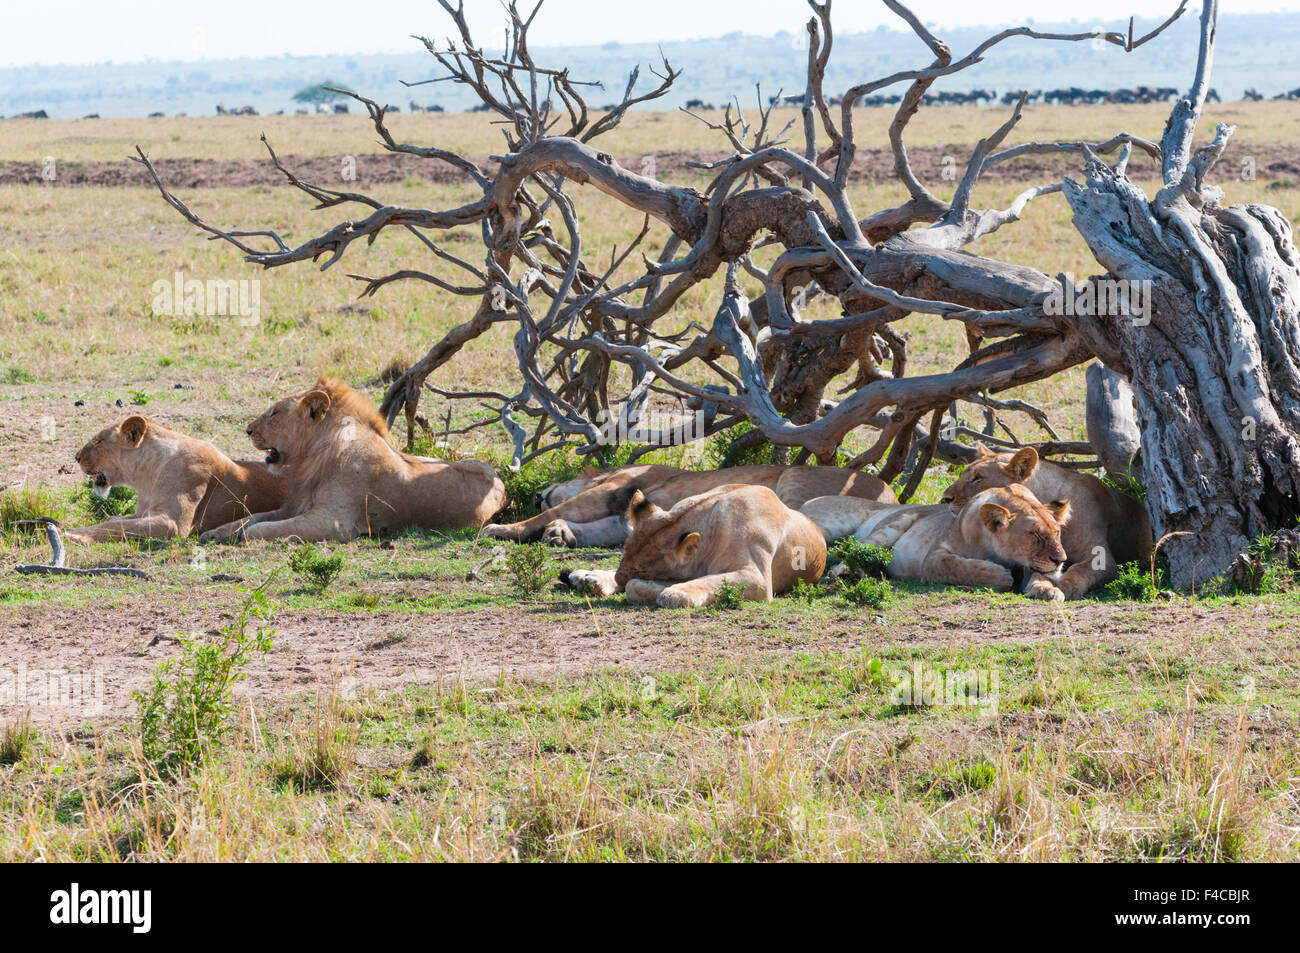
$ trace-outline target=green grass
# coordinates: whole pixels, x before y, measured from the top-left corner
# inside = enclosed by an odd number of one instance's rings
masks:
[[[327,553],[323,547],[313,544],[305,543],[298,546],[290,553],[288,564],[289,570],[303,582],[318,592],[324,592],[343,571],[347,557],[341,552]]]
[[[17,487],[11,487],[0,493],[0,533],[12,533],[24,530],[31,535],[34,531],[32,527],[18,527],[17,523],[45,518],[63,520],[71,509],[67,496],[43,485],[26,483]],[[45,536],[41,534],[42,545]]]
[[[64,745],[31,744],[0,797],[0,860],[47,859],[323,860],[1214,860],[1297,859],[1295,841],[1283,833],[1290,813],[1289,782],[1300,765],[1293,747],[1244,746],[1237,716],[1244,701],[1227,658],[1181,677],[1143,677],[1139,692],[1105,645],[1053,640],[1035,646],[887,647],[880,653],[805,653],[705,664],[685,671],[607,672],[545,682],[503,677],[482,688],[458,682],[345,697],[333,687],[244,716],[200,768],[184,779],[153,781],[148,798],[112,796],[140,773],[128,728],[107,728]],[[900,672],[914,665],[941,672],[985,667],[997,670],[1000,704],[993,713],[966,707],[896,707],[890,697]],[[1282,663],[1261,662],[1262,695],[1248,703],[1297,712]],[[1040,689],[1072,680],[1080,670],[1091,673],[1094,698]],[[1223,680],[1217,699],[1188,693],[1209,679]],[[1093,717],[1099,697],[1110,697],[1104,718]],[[1197,726],[1184,727],[1190,696]]]

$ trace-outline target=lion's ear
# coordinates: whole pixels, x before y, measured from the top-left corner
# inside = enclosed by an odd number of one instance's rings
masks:
[[[1071,504],[1069,500],[1056,500],[1046,504],[1046,507],[1060,527],[1064,527],[1068,522],[1072,514]]]
[[[1014,455],[1004,467],[1005,472],[1012,478],[1018,482],[1023,482],[1029,478],[1038,466],[1039,458],[1037,451],[1032,447],[1025,447]]]
[[[981,459],[996,456],[982,441],[979,441],[976,448],[978,457],[976,458]]]
[[[1010,525],[1014,517],[1010,510],[995,503],[985,503],[980,507],[979,514],[980,518],[986,527],[993,533],[998,533]]]
[[[699,533],[695,532],[690,532],[682,535],[678,542],[676,549],[676,553],[678,557],[684,559],[689,558],[695,554],[701,542],[701,537]]]
[[[132,415],[119,426],[119,431],[129,444],[133,447],[138,447],[142,441],[148,427],[148,421],[140,415]]]
[[[313,390],[299,400],[299,407],[311,420],[319,420],[329,410],[331,403],[330,397],[326,392],[319,390]]]
[[[656,511],[657,507],[647,499],[640,489],[636,489],[631,495],[627,509],[627,518],[634,527],[642,520]]]

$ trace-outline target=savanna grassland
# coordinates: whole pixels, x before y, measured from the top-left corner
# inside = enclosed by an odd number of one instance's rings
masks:
[[[1142,583],[1060,607],[992,593],[895,584],[862,605],[830,592],[729,609],[658,611],[577,596],[552,584],[564,565],[614,566],[613,554],[513,549],[467,534],[411,533],[308,552],[274,542],[199,549],[186,540],[74,548],[73,566],[135,566],[151,579],[19,576],[13,565],[47,560],[48,545],[12,523],[46,513],[73,525],[131,506],[129,497],[101,503],[88,494],[72,454],[94,432],[136,411],[250,457],[244,427],[268,402],[328,372],[379,398],[392,375],[474,307],[415,282],[392,284],[363,301],[348,273],[373,276],[427,263],[416,240],[395,230],[322,274],[309,264],[261,273],[187,225],[124,159],[136,144],[193,179],[175,189],[196,213],[219,225],[275,229],[293,244],[347,216],[248,172],[264,131],[281,156],[325,170],[354,155],[359,189],[394,204],[447,208],[472,196],[443,170],[385,166],[361,116],[0,122],[0,680],[0,859],[647,859],[1300,860],[1300,759],[1297,742],[1300,594],[1284,572],[1261,595],[1158,592]],[[1260,201],[1300,218],[1300,103],[1227,104],[1208,113],[1239,128],[1217,179],[1231,202]],[[974,251],[1082,277],[1096,270],[1060,196],[1046,196]],[[636,113],[601,144],[629,169],[653,156],[665,179],[692,182],[685,158],[723,155],[717,136],[681,113]],[[1014,138],[1106,138],[1120,129],[1158,139],[1165,107],[1031,107]],[[1003,110],[935,108],[918,115],[909,140],[938,195],[953,191],[938,173],[947,154],[961,163]],[[155,312],[153,285],[185,278],[260,278],[260,321]],[[483,160],[505,147],[482,115],[393,116],[397,138],[455,149]],[[511,335],[504,328],[473,343],[432,381],[455,389],[510,389]],[[961,326],[928,316],[907,319],[912,374],[953,367],[967,348]],[[1016,392],[1047,410],[1062,439],[1083,439],[1083,367]],[[643,222],[598,192],[582,190],[577,203],[588,248],[626,246]],[[928,704],[897,695],[899,675],[984,678],[995,690],[967,704]],[[561,455],[506,475],[516,516],[526,511],[534,491],[578,465]],[[505,435],[492,428],[449,437],[431,452],[505,462]],[[1066,165],[993,175],[975,194],[980,205],[1001,205]],[[862,216],[903,197],[868,155],[851,194]],[[428,395],[422,408],[437,431],[462,428],[485,411]],[[711,318],[722,275],[695,288],[672,318],[678,327]],[[726,448],[716,442],[652,456],[691,467],[716,464]],[[38,690],[72,672],[94,691],[51,706]],[[889,113],[862,110],[859,139],[882,146]],[[175,714],[196,685],[224,685],[231,693]],[[445,235],[447,250],[477,261],[479,243],[470,233]],[[938,463],[921,488],[932,501],[956,473]],[[1030,420],[1005,418],[1024,440],[1044,436]],[[47,156],[56,160],[53,184],[36,175]],[[643,247],[653,256],[668,236],[658,228]],[[219,680],[210,663],[242,653]],[[1149,189],[1150,166],[1132,165]]]

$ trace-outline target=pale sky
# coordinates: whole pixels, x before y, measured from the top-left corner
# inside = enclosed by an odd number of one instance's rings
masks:
[[[274,56],[418,51],[409,34],[425,34],[440,40],[448,36],[449,19],[435,0],[0,0],[0,66],[213,59]],[[736,30],[762,35],[801,29],[810,12],[802,0],[547,0],[529,37],[535,46],[681,40],[720,36]],[[926,22],[941,26],[1021,25],[1029,18],[1085,21],[1088,27],[1122,28],[1130,14],[1165,17],[1177,6],[1177,0],[1092,0],[1086,5],[1059,5],[1036,0],[914,0],[910,7]],[[852,32],[902,24],[883,4],[864,0],[836,0],[831,19],[837,30]],[[499,48],[504,20],[499,0],[465,0],[477,44]],[[1300,0],[1229,0],[1220,4],[1221,13],[1299,11]],[[1200,3],[1193,0],[1183,17],[1199,16]],[[520,7],[531,10],[531,0],[522,0]]]

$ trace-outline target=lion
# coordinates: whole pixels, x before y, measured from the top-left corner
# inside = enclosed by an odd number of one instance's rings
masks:
[[[1022,484],[1040,499],[1063,499],[1071,501],[1074,517],[1061,534],[1069,566],[1058,585],[1069,599],[1080,598],[1093,588],[1108,583],[1118,575],[1118,565],[1135,561],[1145,566],[1153,551],[1153,529],[1144,504],[1110,487],[1094,476],[1077,472],[1040,460],[1035,448],[1027,447],[1015,452],[993,453],[981,443],[978,447],[979,456],[944,493],[943,500],[959,508],[973,495],[988,488]]]
[[[773,491],[760,485],[726,484],[681,500],[668,510],[658,507],[639,489],[633,491],[625,514],[632,527],[624,545],[622,561],[616,571],[580,570],[563,572],[561,579],[578,590],[606,596],[624,591],[629,601],[669,608],[709,606],[724,583],[740,586],[745,601],[768,601],[801,581],[816,582],[826,567],[826,547],[819,530],[807,517],[785,506]]]
[[[307,541],[339,541],[411,527],[439,530],[481,527],[504,505],[504,485],[490,465],[478,460],[447,462],[400,453],[390,445],[387,423],[366,397],[340,381],[323,377],[310,389],[279,400],[247,427],[254,446],[266,452],[266,462],[273,472],[285,474],[288,486],[283,506],[220,526],[202,535],[201,540],[297,538]]]
[[[1061,527],[1069,525],[1072,507],[1068,500],[1043,504],[1023,486],[1012,485],[975,494],[959,511],[948,505],[882,504],[838,497],[825,497],[810,501],[801,509],[828,539],[851,534],[865,543],[893,548],[893,557],[886,571],[894,579],[990,588],[1002,592],[1019,587],[1026,596],[1060,602],[1067,597],[1058,584],[1067,556],[1061,540]],[[1016,576],[1027,577],[1021,585]]]
[[[73,542],[85,543],[127,539],[175,538],[206,531],[252,513],[281,506],[286,492],[285,480],[271,473],[265,462],[233,461],[210,443],[178,432],[144,416],[132,415],[118,425],[103,429],[83,446],[74,459],[91,479],[94,493],[106,499],[114,485],[126,485],[136,489],[135,514],[71,530],[65,535]]]
[[[875,476],[844,468],[803,466],[759,465],[709,471],[689,471],[663,465],[640,465],[605,472],[589,470],[573,480],[552,486],[537,496],[543,511],[530,519],[507,525],[492,524],[483,529],[486,536],[518,542],[542,541],[567,547],[622,546],[631,529],[625,512],[631,489],[639,489],[648,501],[661,508],[671,508],[683,500],[731,483],[769,487],[785,506],[795,509],[816,496],[843,495],[893,503],[895,496],[889,486]]]

